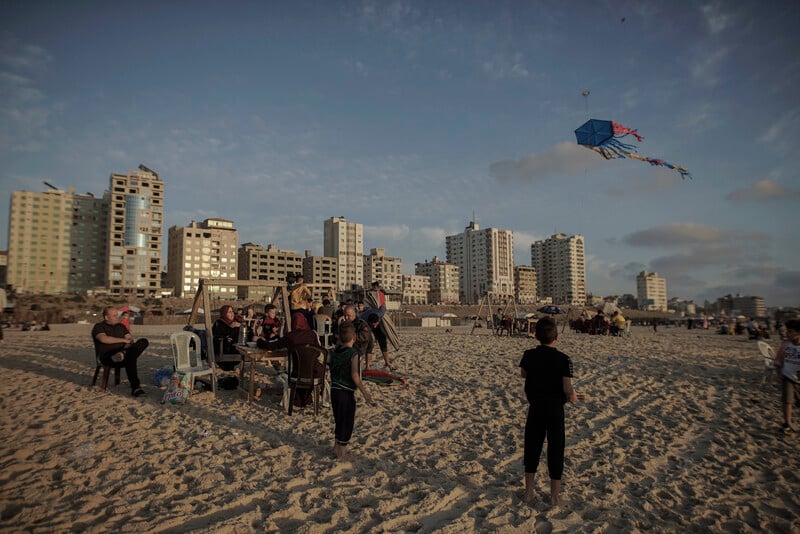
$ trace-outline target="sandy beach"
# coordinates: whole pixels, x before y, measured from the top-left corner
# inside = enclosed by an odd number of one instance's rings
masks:
[[[378,405],[358,404],[351,463],[337,462],[331,454],[333,421],[328,408],[315,419],[311,408],[297,409],[290,418],[271,394],[249,405],[237,391],[200,392],[185,405],[162,405],[152,378],[154,370],[172,364],[168,336],[177,326],[137,326],[133,333],[151,340],[139,366],[146,397],[133,398],[123,370],[121,384],[104,392],[90,386],[95,362],[87,325],[56,325],[48,332],[6,331],[0,346],[0,403],[0,529],[7,532],[384,532],[800,532],[800,437],[782,434],[778,382],[762,384],[763,366],[755,342],[701,330],[633,328],[631,338],[613,338],[563,332],[558,346],[573,358],[576,389],[588,399],[567,406],[567,456],[560,507],[545,505],[549,484],[543,457],[536,479],[542,498],[530,506],[523,503],[523,430],[527,406],[518,367],[522,352],[536,344],[531,337],[493,337],[485,330],[399,329],[402,347],[391,355],[408,384],[405,388],[368,385]]]

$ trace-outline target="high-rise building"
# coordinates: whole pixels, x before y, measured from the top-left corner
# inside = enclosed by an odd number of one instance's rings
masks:
[[[765,302],[763,297],[755,296],[742,296],[738,294],[732,298],[732,309],[737,310],[739,314],[744,315],[749,318],[752,317],[762,318],[767,317]]]
[[[109,201],[108,252],[107,278],[109,291],[114,295],[128,295],[140,297],[159,297],[162,289],[160,280],[163,225],[163,183],[159,175],[143,165],[139,165],[139,170],[129,171],[125,174],[111,173],[110,186],[104,197]]]
[[[586,301],[585,259],[584,238],[580,235],[567,236],[559,232],[546,239],[534,242],[531,246],[531,265],[536,269],[538,298],[550,298],[554,304],[585,305]]]
[[[108,246],[107,235],[109,220],[109,203],[107,198],[97,198],[89,193],[85,195],[73,195],[73,223],[71,235],[70,274],[70,280],[69,287],[71,292],[83,292],[109,286],[106,278],[108,257]]]
[[[338,291],[349,291],[353,285],[363,287],[364,283],[363,266],[363,225],[356,223],[348,223],[344,217],[332,217],[324,222],[324,256],[337,258],[338,264]]]
[[[458,266],[445,262],[441,261],[438,257],[434,256],[433,260],[415,264],[415,274],[428,277],[430,281],[430,291],[428,297],[428,303],[456,304],[459,303],[459,270]]]
[[[81,292],[105,285],[106,247],[106,236],[108,217],[108,202],[90,195],[75,195],[73,187],[66,192],[51,186],[51,190],[39,193],[23,191],[12,192],[9,221],[7,282],[19,291],[48,293]]]
[[[460,279],[459,287],[460,301],[466,304],[476,304],[486,293],[513,298],[514,288],[513,233],[509,230],[490,228],[480,230],[478,224],[472,220],[463,233],[446,237],[447,262],[458,266]]]
[[[237,280],[237,264],[238,233],[232,221],[218,218],[209,218],[200,223],[193,221],[187,227],[173,226],[168,230],[168,257],[167,282],[177,297],[191,297],[195,295],[201,278],[226,279]],[[221,284],[210,287],[214,296],[225,299],[235,299],[237,294],[237,286],[226,286]]]
[[[307,250],[302,260],[304,280],[310,287],[312,292],[312,297],[317,301],[322,302],[322,299],[328,294],[330,289],[335,295],[338,285],[338,258],[322,256],[314,256]]]
[[[402,275],[402,304],[428,304],[428,295],[430,291],[430,277],[421,275]]]
[[[514,267],[515,279],[515,299],[518,304],[535,304],[537,301],[537,279],[535,267],[522,265],[518,265]]]
[[[654,272],[650,273],[646,271],[642,271],[636,276],[637,290],[637,297],[640,310],[651,311],[667,311],[667,299],[666,280]]]
[[[11,195],[8,244],[8,283],[21,292],[62,293],[69,291],[70,239],[72,229],[74,189],[69,191],[51,190],[39,193],[24,191],[14,191]]]
[[[294,250],[280,250],[273,244],[269,244],[266,249],[260,245],[252,243],[245,243],[240,247],[238,256],[239,274],[239,280],[257,280],[286,283],[287,275],[295,275],[303,272],[303,257]],[[239,298],[254,300],[271,299],[275,289],[264,286],[240,286],[238,294]]]
[[[398,257],[390,256],[385,255],[385,249],[381,248],[372,248],[369,255],[364,255],[364,286],[370,289],[372,282],[378,282],[383,290],[401,290],[403,286],[402,263],[402,259]]]

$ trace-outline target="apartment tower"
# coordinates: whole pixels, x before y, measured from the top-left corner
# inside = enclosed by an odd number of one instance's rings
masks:
[[[276,245],[270,244],[265,248],[260,245],[252,243],[245,243],[239,250],[238,254],[239,262],[239,267],[238,271],[240,280],[267,281],[280,284],[285,287],[287,276],[303,273],[303,257],[295,251],[278,249]],[[239,288],[239,298],[252,300],[271,299],[274,293],[274,287],[260,286],[243,286]]]
[[[168,257],[167,282],[177,297],[192,297],[196,294],[200,278],[225,279],[237,280],[237,261],[238,233],[232,221],[218,218],[209,218],[200,223],[193,221],[187,227],[173,226],[168,231]],[[225,286],[221,284],[210,287],[214,296],[224,299],[236,299],[236,286]]]
[[[638,306],[640,310],[653,311],[667,311],[667,300],[666,282],[665,278],[660,277],[656,272],[651,273],[646,271],[642,271],[636,276]]]
[[[531,247],[531,264],[536,271],[537,280],[538,298],[551,298],[553,303],[557,304],[578,305],[585,305],[586,301],[585,261],[584,238],[580,235],[566,236],[560,232],[547,239],[533,243]]]
[[[518,265],[514,267],[515,279],[515,299],[518,304],[535,304],[537,301],[537,280],[536,271],[534,267],[523,265]]]
[[[310,250],[306,250],[302,262],[302,271],[304,275],[304,281],[310,285],[313,299],[320,302],[331,292],[335,294],[338,286],[338,258],[322,256],[313,256]]]
[[[422,275],[402,275],[402,304],[429,304],[428,297],[430,291],[430,277]]]
[[[20,191],[12,192],[9,221],[7,282],[19,291],[49,293],[82,292],[105,285],[105,278],[108,212],[108,203],[90,194],[74,195],[74,187],[65,192],[47,184],[52,189],[39,193]]]
[[[372,282],[378,282],[384,290],[399,291],[403,288],[402,259],[398,257],[390,256],[385,255],[385,249],[381,248],[372,248],[369,255],[364,255],[364,286],[370,289]]]
[[[161,259],[163,227],[163,183],[159,175],[143,165],[139,165],[138,170],[123,174],[111,173],[110,186],[103,196],[109,202],[108,254],[107,277],[109,292],[114,295],[127,295],[139,297],[157,297],[161,291]]]
[[[447,262],[458,266],[460,278],[459,286],[460,302],[467,304],[475,304],[486,294],[491,292],[496,296],[514,297],[514,288],[513,233],[509,230],[490,228],[480,230],[478,224],[472,220],[463,233],[446,237]]]
[[[350,291],[353,285],[364,287],[363,260],[363,225],[356,223],[348,223],[344,217],[332,217],[324,222],[324,256],[337,258],[338,264],[338,291]]]
[[[434,256],[433,260],[415,264],[415,274],[428,277],[430,281],[430,291],[428,297],[428,302],[435,304],[439,303],[444,304],[459,304],[459,270],[458,266],[445,262],[441,261],[438,257]]]

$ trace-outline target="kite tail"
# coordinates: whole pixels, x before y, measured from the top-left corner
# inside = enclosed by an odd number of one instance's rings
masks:
[[[612,130],[615,136],[623,137],[627,135],[633,135],[640,143],[644,137],[637,133],[637,129],[631,129],[616,122],[612,121]]]
[[[601,149],[609,151],[616,155],[615,157],[623,158],[628,156],[628,155],[637,151],[636,146],[623,143],[615,138],[610,138],[601,145]]]
[[[660,159],[646,158],[647,162],[654,166],[663,166],[676,171],[680,173],[682,179],[689,178],[691,179],[692,177],[689,171],[685,167],[678,165],[672,164]]]
[[[662,166],[676,171],[680,173],[682,179],[688,178],[692,179],[692,175],[685,167],[667,162],[661,159],[644,157],[637,154],[630,154],[626,157],[649,163],[652,166]]]

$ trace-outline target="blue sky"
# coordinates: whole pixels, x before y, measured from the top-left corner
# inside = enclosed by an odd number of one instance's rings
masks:
[[[668,294],[700,302],[730,293],[764,296],[768,305],[800,305],[800,260],[795,222],[800,190],[796,160],[800,122],[799,2],[528,1],[524,2],[53,2],[0,0],[0,248],[6,248],[10,191],[45,191],[42,181],[102,195],[111,172],[124,172],[142,163],[160,173],[165,183],[166,228],[216,216],[233,220],[244,241],[322,254],[323,220],[336,215],[365,225],[365,249],[380,247],[404,260],[404,272],[413,273],[413,263],[445,255],[445,236],[461,232],[475,214],[479,226],[514,230],[516,264],[530,264],[530,243],[558,232],[586,236],[588,291],[601,295],[635,293],[635,274],[646,268],[667,277]],[[590,117],[617,121],[643,134],[638,153],[686,166],[695,179],[634,160],[607,160],[575,144],[574,130]]]

